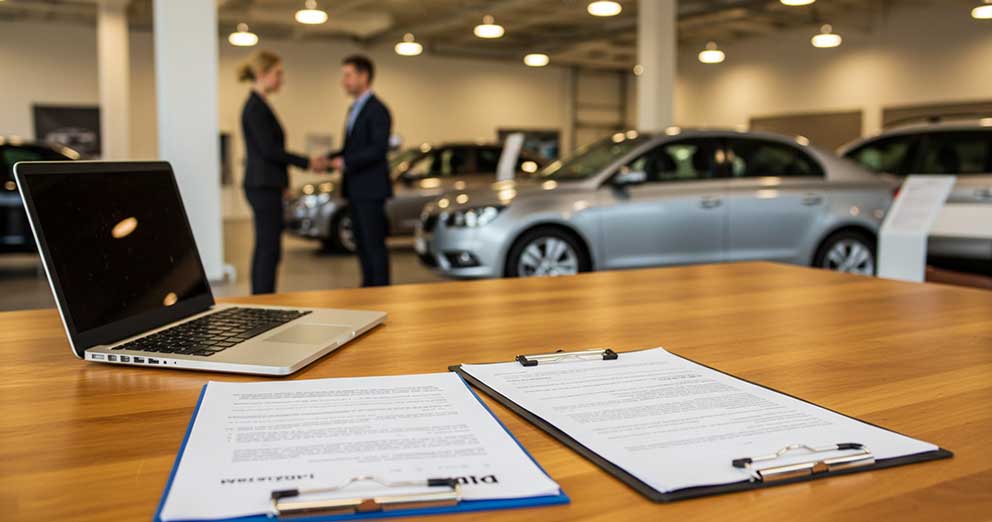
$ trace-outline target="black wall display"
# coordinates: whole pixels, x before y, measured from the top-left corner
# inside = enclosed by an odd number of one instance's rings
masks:
[[[78,151],[83,159],[89,159],[99,157],[102,151],[101,142],[100,115],[99,108],[95,106],[63,106],[34,104],[33,109],[33,117],[36,140],[61,144]]]

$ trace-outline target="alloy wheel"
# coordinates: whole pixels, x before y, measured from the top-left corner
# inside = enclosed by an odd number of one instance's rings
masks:
[[[874,275],[875,267],[875,261],[871,249],[866,245],[859,241],[851,239],[842,239],[832,245],[823,259],[822,267],[831,270],[862,275]]]
[[[523,250],[520,255],[517,272],[520,277],[573,275],[579,273],[579,257],[571,245],[562,239],[554,237],[540,237],[530,242]]]

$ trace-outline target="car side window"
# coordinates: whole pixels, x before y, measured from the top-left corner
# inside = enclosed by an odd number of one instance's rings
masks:
[[[913,164],[917,154],[919,139],[916,135],[906,135],[879,139],[863,145],[847,154],[848,158],[858,163],[864,167],[875,172],[902,175],[910,173],[914,168]]]
[[[647,182],[689,181],[713,178],[713,163],[714,149],[710,140],[692,139],[665,143],[650,150],[627,165],[628,170],[645,173]]]
[[[729,147],[728,158],[731,177],[736,178],[767,177],[824,177],[822,169],[812,158],[797,148],[787,144],[766,140],[733,138],[728,140]]]
[[[949,174],[960,175],[990,173],[992,170],[992,132],[970,131],[933,132],[928,136],[921,164],[919,169],[921,174]]]
[[[426,154],[415,162],[406,172],[403,176],[409,179],[419,179],[429,177],[434,177],[438,175],[437,171],[438,171],[437,153],[435,151],[434,153]]]
[[[480,174],[495,174],[497,170],[500,157],[502,152],[500,148],[494,147],[483,147],[476,150],[476,171]]]

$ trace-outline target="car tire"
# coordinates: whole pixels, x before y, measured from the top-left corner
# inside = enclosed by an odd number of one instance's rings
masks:
[[[540,227],[527,232],[516,240],[507,257],[505,272],[506,277],[521,277],[569,275],[591,271],[591,260],[584,244],[575,234],[557,227]]]
[[[329,228],[331,236],[321,241],[325,251],[335,253],[354,254],[356,250],[353,236],[351,230],[351,218],[350,211],[346,208],[338,211],[333,217]]]
[[[824,240],[818,248],[813,260],[813,266],[830,270],[863,275],[875,275],[877,268],[877,251],[876,240],[867,233],[855,230],[842,230],[831,235]]]

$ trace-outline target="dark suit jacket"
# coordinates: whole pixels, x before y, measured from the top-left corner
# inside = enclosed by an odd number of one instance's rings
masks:
[[[285,148],[285,137],[283,129],[276,116],[264,99],[253,90],[242,110],[242,127],[246,151],[246,166],[244,184],[245,188],[271,188],[280,189],[288,187],[287,165],[293,165],[303,169],[308,168],[309,162],[308,158],[288,152]]]
[[[388,108],[373,94],[366,102],[356,118],[350,133],[345,128],[345,138],[342,150],[330,155],[343,157],[345,166],[343,176],[342,190],[345,198],[366,200],[385,199],[393,196],[393,188],[389,173],[388,153],[391,130],[391,115]]]

